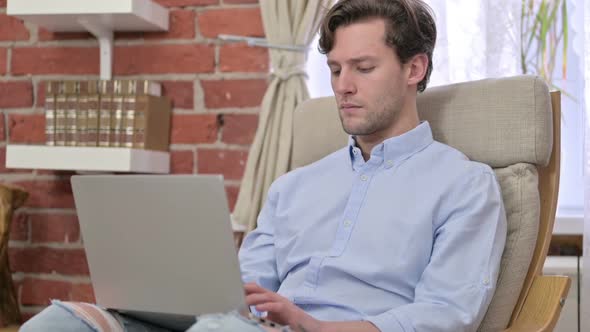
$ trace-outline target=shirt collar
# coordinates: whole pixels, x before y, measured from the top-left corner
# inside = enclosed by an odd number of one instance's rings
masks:
[[[391,137],[385,140],[381,143],[377,145],[372,149],[370,159],[366,162],[376,162],[380,164],[384,161],[387,169],[398,163],[406,159],[417,152],[421,150],[433,142],[433,138],[431,128],[427,121],[423,121],[417,126],[411,130],[398,136]],[[365,163],[360,150],[356,145],[356,141],[355,137],[350,135],[348,143],[352,166],[355,169]]]

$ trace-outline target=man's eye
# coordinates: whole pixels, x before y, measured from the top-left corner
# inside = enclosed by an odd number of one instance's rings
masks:
[[[375,67],[359,67],[358,70],[359,72],[364,73],[368,73],[372,71]]]
[[[332,75],[337,76],[340,74],[340,70],[331,70]]]

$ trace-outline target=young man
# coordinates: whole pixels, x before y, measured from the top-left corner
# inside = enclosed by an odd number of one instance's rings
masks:
[[[320,50],[326,54],[343,129],[351,135],[348,146],[308,166],[293,171],[279,178],[270,188],[267,202],[259,216],[258,228],[246,237],[240,252],[240,261],[247,291],[247,302],[260,311],[267,311],[269,319],[288,325],[299,331],[475,331],[480,323],[493,295],[506,235],[506,221],[500,191],[493,172],[488,166],[467,160],[464,155],[450,147],[434,141],[428,122],[419,122],[416,104],[417,92],[424,90],[432,68],[432,57],[436,36],[434,19],[427,5],[418,0],[341,0],[329,11],[321,27]]]
[[[258,228],[246,237],[239,254],[248,304],[268,314],[268,319],[289,326],[296,331],[475,331],[481,321],[494,292],[506,234],[506,221],[500,191],[493,172],[488,166],[470,161],[460,152],[433,140],[429,123],[419,121],[416,105],[416,95],[425,89],[432,67],[432,54],[436,38],[436,27],[429,7],[420,0],[341,0],[328,13],[321,28],[320,50],[327,54],[332,84],[344,130],[351,135],[348,146],[310,165],[293,171],[279,178],[270,188],[267,201],[258,219]],[[202,318],[190,331],[220,331],[235,315]],[[244,331],[260,327],[246,324],[238,329]]]

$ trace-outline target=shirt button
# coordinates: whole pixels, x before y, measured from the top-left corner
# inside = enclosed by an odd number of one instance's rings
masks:
[[[387,160],[386,163],[387,166],[390,167],[394,165],[392,164],[394,164],[392,160]]]
[[[484,278],[483,283],[485,285],[489,285],[490,282],[488,278],[486,278],[488,277]]]
[[[363,175],[360,177],[362,181],[367,181],[368,179],[369,178],[365,175]]]
[[[353,223],[349,220],[345,220],[344,223],[345,227],[348,227]]]

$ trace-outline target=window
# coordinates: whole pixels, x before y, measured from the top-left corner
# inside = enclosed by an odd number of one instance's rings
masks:
[[[438,38],[434,56],[434,69],[431,79],[430,86],[494,77],[517,75],[521,73],[520,64],[520,22],[521,0],[502,2],[463,0],[431,0],[427,1],[435,11],[438,31]],[[583,0],[567,0],[569,23],[569,35],[566,78],[562,79],[561,66],[563,62],[562,53],[558,53],[554,83],[575,98],[571,98],[562,94],[562,142],[560,189],[558,204],[558,219],[575,220],[580,233],[582,232],[584,201],[583,185],[584,181],[583,166],[585,110],[584,89],[584,65],[583,61],[584,19]],[[308,86],[312,98],[333,95],[330,85],[330,74],[326,64],[326,57],[317,51],[317,37],[309,53],[307,62]]]

